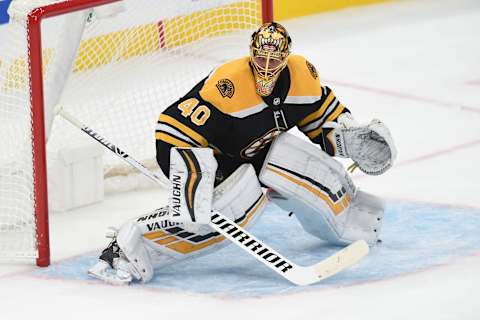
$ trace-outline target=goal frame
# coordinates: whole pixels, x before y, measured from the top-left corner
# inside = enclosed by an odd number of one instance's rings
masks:
[[[44,93],[42,63],[42,47],[41,24],[44,19],[121,1],[122,0],[67,0],[61,2],[40,7],[33,9],[27,16],[28,58],[29,68],[30,104],[32,119],[32,139],[33,173],[34,197],[34,212],[36,227],[36,237],[38,256],[36,260],[37,267],[45,267],[50,265],[49,215],[48,202],[46,150],[45,124],[44,113]],[[263,23],[269,22],[273,21],[273,0],[261,0],[262,16]]]

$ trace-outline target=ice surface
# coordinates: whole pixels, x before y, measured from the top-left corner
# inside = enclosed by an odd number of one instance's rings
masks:
[[[385,215],[383,243],[372,249],[368,257],[355,266],[331,278],[312,286],[307,289],[293,285],[233,245],[210,255],[181,262],[158,270],[153,280],[146,285],[137,284],[137,286],[165,291],[188,292],[233,298],[238,297],[255,297],[307,291],[335,286],[353,285],[366,282],[386,279],[424,270],[447,263],[452,263],[462,257],[476,252],[480,247],[480,209],[469,209],[397,202],[390,202]],[[340,248],[328,244],[306,233],[294,217],[289,217],[288,213],[271,204],[260,219],[250,231],[284,255],[300,265],[311,265],[337,252]],[[96,262],[99,252],[95,252],[59,262],[46,269],[38,269],[31,273],[34,277],[99,282],[88,277],[85,271]]]

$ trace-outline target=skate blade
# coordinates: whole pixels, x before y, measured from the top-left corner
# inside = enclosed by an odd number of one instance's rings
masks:
[[[112,269],[107,263],[103,261],[99,261],[99,262],[87,271],[88,275],[109,284],[119,286],[128,285],[132,282],[132,277],[129,273],[119,270]]]

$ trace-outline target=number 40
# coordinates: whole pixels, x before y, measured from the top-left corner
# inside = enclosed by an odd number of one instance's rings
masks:
[[[199,100],[195,98],[191,98],[184,101],[178,105],[178,109],[182,111],[181,114],[185,117],[190,117],[191,121],[198,126],[203,126],[210,116],[210,110],[207,106],[203,105],[198,106]]]

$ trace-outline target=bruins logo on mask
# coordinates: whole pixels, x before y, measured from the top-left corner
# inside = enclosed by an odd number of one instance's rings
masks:
[[[234,94],[235,90],[233,83],[230,80],[226,79],[220,79],[216,85],[216,86],[218,89],[223,98],[228,97],[228,98],[232,98]]]
[[[318,74],[315,67],[309,62],[307,60],[306,63],[307,67],[311,74],[314,79],[317,79],[318,78]]]

